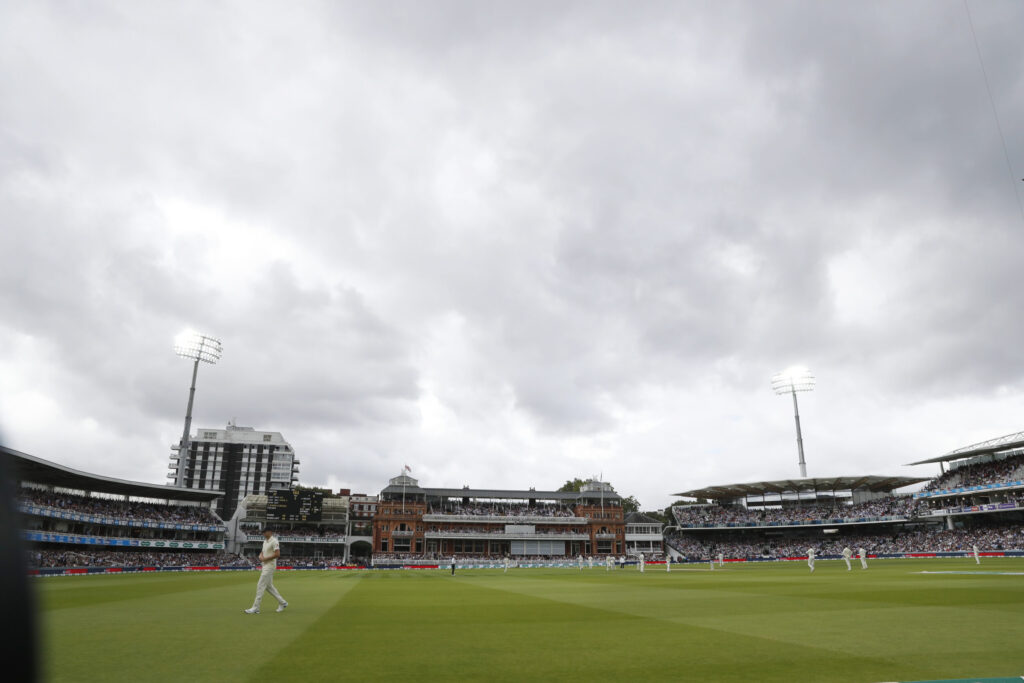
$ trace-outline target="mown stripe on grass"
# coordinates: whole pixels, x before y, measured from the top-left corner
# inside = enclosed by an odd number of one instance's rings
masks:
[[[429,577],[406,577],[409,581],[363,581],[309,628],[305,637],[294,641],[252,676],[251,680],[299,680],[286,677],[299,671],[310,680],[356,680],[379,681],[410,679],[490,681],[553,680],[563,681],[624,680],[708,680],[723,681],[786,680],[808,663],[870,674],[881,680],[888,667],[869,658],[790,644],[682,623],[666,624],[663,620],[512,591],[496,590],[479,576],[445,577],[435,574]],[[507,584],[499,574],[492,575],[493,584]],[[764,675],[774,671],[787,672],[782,676]],[[865,680],[852,675],[842,680]]]
[[[194,591],[199,584],[206,588],[254,583],[259,575],[255,572],[232,572],[221,574],[191,574],[187,573],[120,575],[105,575],[38,578],[34,584],[41,599],[40,604],[44,610],[55,610],[88,606],[96,606],[112,602],[141,599],[145,599],[154,594],[166,595]]]
[[[248,581],[225,584],[210,575],[182,576],[191,580],[192,590],[180,591],[180,585],[169,586],[163,582],[152,583],[149,594],[141,595],[133,584],[133,599],[94,603],[83,597],[84,605],[49,610],[43,614],[44,666],[51,681],[113,682],[130,681],[214,681],[232,683],[248,680],[250,673],[295,639],[304,637],[307,629],[357,581],[359,576],[278,574],[274,582],[291,606],[281,614],[274,613],[275,602],[267,595],[262,615],[246,615],[241,612],[252,603],[257,574],[247,575]]]
[[[841,574],[823,579],[815,577],[812,594],[795,599],[771,593],[771,584],[763,586],[758,594],[725,590],[732,581],[687,582],[690,587],[681,591],[676,581],[667,577],[625,577],[611,588],[607,581],[595,582],[569,576],[521,576],[521,580],[481,582],[489,587],[572,604],[579,604],[694,627],[709,628],[732,634],[775,641],[786,646],[809,647],[847,657],[866,658],[880,665],[891,681],[894,670],[904,677],[919,677],[1003,673],[1013,660],[1021,625],[1021,591],[991,592],[991,586],[979,581],[977,586],[929,587],[924,582],[907,583],[905,575],[895,576],[876,573],[857,585]],[[849,602],[859,589],[871,596],[871,603],[864,601],[852,609]],[[1006,618],[1013,620],[1014,628],[992,628],[997,623],[1004,623]],[[775,582],[775,590],[786,589],[786,584]],[[1000,614],[993,609],[1001,598]],[[893,628],[899,630],[899,638],[893,638]],[[889,585],[896,581],[902,590]],[[935,607],[945,600],[947,607]]]

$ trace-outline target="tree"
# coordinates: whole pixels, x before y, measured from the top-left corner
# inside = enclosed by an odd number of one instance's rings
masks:
[[[560,492],[580,492],[583,486],[586,482],[584,479],[576,478],[571,480],[567,480],[558,490]]]
[[[671,521],[671,515],[670,510],[666,509],[661,511],[653,511],[642,513],[660,522],[664,525],[669,525],[675,523]]]
[[[637,499],[633,496],[629,496],[622,499],[622,506],[624,514],[629,514],[633,512],[638,512],[640,505]]]
[[[323,487],[307,485],[298,484],[293,487],[299,490],[308,491],[321,491],[326,495],[330,495],[333,493],[332,489]]]

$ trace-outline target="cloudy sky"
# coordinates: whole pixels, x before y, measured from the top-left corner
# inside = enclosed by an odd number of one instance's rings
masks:
[[[375,493],[406,464],[423,485],[555,488],[570,478],[598,474],[652,510],[687,488],[798,475],[791,401],[771,393],[770,376],[790,364],[805,363],[818,377],[818,388],[800,397],[809,475],[936,473],[903,464],[1024,428],[1024,210],[1024,40],[1024,5],[1013,0],[969,1],[981,62],[962,0],[882,2],[246,2],[215,3],[0,2],[0,425],[5,445],[73,467],[118,477],[164,482],[171,445],[180,437],[192,368],[171,351],[174,334],[189,326],[224,340],[223,361],[200,369],[193,427],[222,427],[229,421],[282,432],[300,454],[302,482]]]

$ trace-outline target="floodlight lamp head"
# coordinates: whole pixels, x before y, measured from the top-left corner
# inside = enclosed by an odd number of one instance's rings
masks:
[[[200,361],[214,365],[222,356],[222,344],[220,340],[197,332],[193,330],[186,330],[176,336],[174,342],[175,353],[181,357],[196,361]]]
[[[771,381],[772,387],[776,394],[780,395],[803,391],[811,391],[815,388],[816,378],[806,367],[800,366],[793,366],[773,376]]]

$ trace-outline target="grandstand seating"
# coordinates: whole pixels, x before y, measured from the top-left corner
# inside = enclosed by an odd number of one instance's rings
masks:
[[[727,558],[743,558],[748,559],[764,557],[780,558],[806,555],[808,547],[814,547],[818,555],[838,555],[846,545],[854,549],[864,547],[869,554],[891,554],[969,551],[976,545],[984,551],[1024,550],[1024,527],[1018,522],[1007,522],[966,529],[953,530],[939,529],[911,530],[894,533],[864,533],[839,536],[825,540],[818,538],[792,538],[784,540],[764,539],[756,541],[683,532],[672,532],[666,535],[667,545],[689,559],[709,559],[722,552]]]
[[[50,550],[36,549],[28,552],[28,566],[33,569],[58,567],[63,568],[96,567],[168,567],[191,566],[215,566],[250,567],[252,564],[232,553],[162,552],[134,550],[98,550],[89,548],[78,550]]]
[[[226,525],[210,510],[210,503],[219,493],[215,491],[195,491],[109,478],[71,469],[0,446],[0,457],[8,458],[17,476],[16,504],[21,514],[21,526],[28,564],[35,571],[48,574],[53,566],[73,569],[146,566],[151,568],[238,563],[239,557],[223,553]]]
[[[1024,454],[1017,454],[1000,460],[978,463],[969,463],[952,468],[930,482],[924,487],[925,491],[937,491],[951,490],[963,487],[985,485],[1024,480]]]
[[[118,500],[107,498],[43,490],[30,487],[21,487],[18,496],[19,504],[23,509],[30,506],[78,513],[93,518],[99,518],[161,522],[170,522],[185,525],[194,525],[199,524],[224,529],[223,522],[207,507],[192,505],[171,505]]]
[[[876,554],[934,553],[971,551],[975,545],[983,551],[1024,551],[1024,454],[1015,454],[993,461],[978,460],[955,467],[926,483],[923,493],[881,496],[858,504],[845,503],[840,499],[814,504],[779,498],[773,507],[745,507],[742,499],[724,499],[721,503],[682,505],[671,508],[679,529],[665,536],[667,547],[690,559],[705,559],[722,554],[727,557],[752,559],[803,556],[811,546],[820,555],[837,555],[846,546]]]
[[[443,505],[429,505],[426,515],[438,515],[480,517],[484,516],[505,517],[575,517],[573,511],[565,506],[555,505],[536,504],[532,506],[525,504],[497,503],[477,503],[462,505],[456,502],[449,502]]]
[[[680,526],[721,526],[740,525],[753,526],[819,524],[823,521],[834,523],[874,521],[895,518],[906,519],[918,514],[920,503],[909,496],[889,496],[884,498],[853,505],[839,507],[832,504],[824,505],[807,505],[779,508],[751,509],[736,505],[727,506],[711,505],[677,506],[672,508],[674,518]]]

